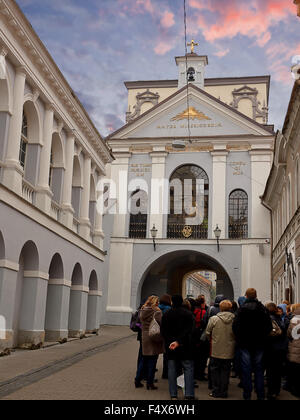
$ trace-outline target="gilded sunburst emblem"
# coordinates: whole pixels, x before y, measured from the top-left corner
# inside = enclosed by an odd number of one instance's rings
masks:
[[[198,111],[195,107],[189,107],[184,111],[173,118],[172,117],[171,121],[178,121],[186,119],[197,120],[212,120],[202,112]]]
[[[192,235],[193,231],[191,226],[185,226],[182,232],[183,236],[186,238],[190,238]]]

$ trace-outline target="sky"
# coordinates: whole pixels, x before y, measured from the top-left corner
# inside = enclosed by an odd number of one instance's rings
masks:
[[[127,108],[127,91],[124,85],[124,81],[177,79],[177,68],[173,57],[185,54],[184,24],[184,0],[17,0],[17,2],[42,40],[72,88],[76,93],[103,137],[124,125]],[[291,75],[291,65],[292,57],[300,54],[300,22],[293,0],[186,0],[187,12],[187,35],[189,40],[194,39],[200,44],[195,51],[200,55],[208,55],[209,65],[206,69],[206,77],[233,77],[263,75],[272,75],[271,87],[269,123],[280,129],[284,121],[294,80]]]

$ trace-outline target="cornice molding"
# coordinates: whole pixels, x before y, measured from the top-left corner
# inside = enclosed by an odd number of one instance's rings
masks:
[[[90,146],[96,153],[103,164],[100,170],[104,172],[104,165],[111,162],[112,158],[109,149],[77,97],[73,91],[44,45],[38,36],[34,31],[19,7],[14,0],[0,0],[0,19],[2,14],[5,18],[5,22],[22,48],[22,54],[17,54],[23,58],[24,52],[27,53],[31,60],[44,78],[49,83],[49,87],[55,92],[59,100],[64,106],[88,142]],[[48,102],[55,102],[41,83],[38,89],[41,89]],[[29,76],[31,76],[34,82],[36,77],[24,63],[21,63]],[[15,58],[16,56],[12,46],[4,45],[4,48],[8,50]],[[63,118],[64,112],[56,111],[62,120],[67,120]],[[65,126],[71,126],[70,122],[65,121]],[[0,42],[5,44],[5,41]]]

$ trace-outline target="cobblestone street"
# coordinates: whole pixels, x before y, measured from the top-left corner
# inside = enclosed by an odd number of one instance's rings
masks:
[[[145,389],[135,389],[133,380],[136,368],[136,362],[138,350],[138,344],[135,336],[127,327],[103,327],[99,336],[83,340],[73,341],[61,346],[53,346],[41,350],[28,352],[18,351],[7,357],[0,360],[0,399],[5,400],[155,400],[169,400],[168,382],[161,379],[162,358],[160,358],[158,368],[158,391],[149,391]],[[233,400],[241,400],[241,391],[237,386],[236,380],[232,380],[229,397]],[[209,400],[207,384],[201,383],[196,391],[196,396],[201,400]],[[294,400],[290,394],[283,392],[281,396],[282,400]]]

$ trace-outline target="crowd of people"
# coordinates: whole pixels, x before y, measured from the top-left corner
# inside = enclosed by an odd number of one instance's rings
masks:
[[[210,398],[228,398],[230,377],[238,378],[239,386],[243,391],[243,400],[251,400],[255,391],[258,400],[276,400],[280,395],[282,388],[300,399],[300,304],[291,305],[286,301],[278,307],[273,301],[264,305],[258,300],[256,289],[248,289],[244,297],[240,297],[238,303],[228,300],[223,296],[217,296],[214,305],[208,307],[203,294],[196,299],[184,299],[178,295],[173,296],[165,295],[160,298],[152,295],[141,305],[131,319],[131,329],[137,332],[140,345],[135,383],[135,388],[143,388],[145,380],[147,390],[157,390],[155,375],[157,371],[158,356],[163,353],[163,366],[162,379],[168,379],[171,400],[178,400],[178,390],[177,377],[184,375],[184,391],[186,400],[195,400],[195,390],[198,386],[196,381],[207,381]]]

